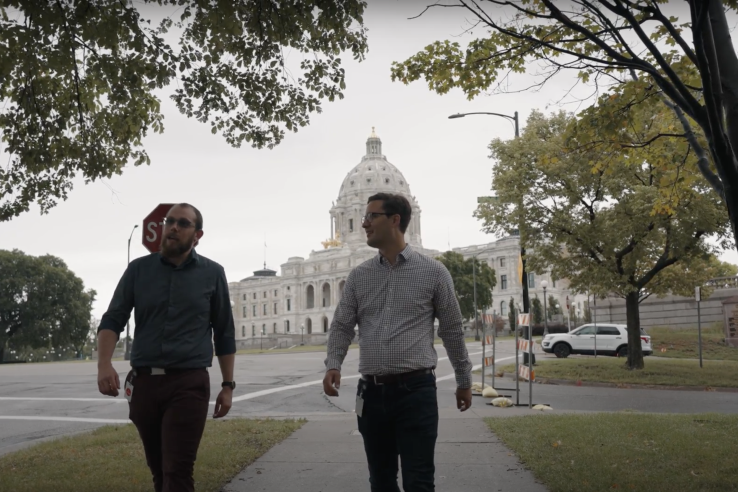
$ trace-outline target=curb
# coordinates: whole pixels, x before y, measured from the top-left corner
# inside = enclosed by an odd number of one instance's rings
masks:
[[[611,383],[603,382],[581,381],[545,378],[538,378],[535,382],[539,384],[577,386],[598,387],[625,389],[649,389],[662,390],[715,392],[738,393],[738,388],[702,386],[680,386],[658,385],[652,385],[625,383]]]

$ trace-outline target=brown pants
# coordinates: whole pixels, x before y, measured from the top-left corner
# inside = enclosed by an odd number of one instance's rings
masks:
[[[125,379],[133,384],[133,390],[129,408],[129,418],[136,426],[142,441],[147,462],[153,476],[154,488],[156,492],[194,492],[193,471],[199,445],[204,429],[209,407],[210,391],[209,375],[206,369],[195,369],[164,375],[154,375],[132,370]]]

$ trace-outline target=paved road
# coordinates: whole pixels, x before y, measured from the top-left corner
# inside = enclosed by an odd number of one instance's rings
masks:
[[[96,383],[96,364],[92,362],[0,365],[0,455],[41,440],[94,428],[103,425],[128,422],[127,402],[121,395],[117,398],[104,397],[98,393]],[[298,353],[237,356],[235,376],[238,383],[230,416],[308,417],[312,420],[326,420],[350,415],[354,410],[358,360],[358,350],[349,350],[343,369],[343,387],[338,398],[327,398],[322,392],[323,363],[324,353]],[[738,409],[738,393],[703,392],[558,386],[534,384],[534,403],[550,403],[556,412],[605,411],[632,410],[650,412],[712,412],[735,413]],[[439,357],[438,376],[439,402],[442,418],[459,417],[459,412],[455,408],[453,371],[443,348],[437,345]],[[501,409],[486,405],[480,397],[465,416],[505,416],[531,413],[526,407]],[[510,340],[499,343],[496,359],[498,363],[507,364],[514,361],[514,344]],[[468,348],[475,365],[482,362],[480,343],[469,343]],[[214,367],[211,371],[212,400],[221,381],[219,370]],[[528,384],[522,383],[520,397],[521,403],[528,403]],[[115,366],[123,378],[128,370],[128,362],[116,362]],[[498,381],[497,387],[514,387],[514,381]]]
[[[0,455],[16,450],[32,442],[89,429],[102,425],[128,422],[127,401],[121,396],[114,398],[102,396],[96,389],[96,362],[70,362],[66,363],[0,365]],[[235,378],[238,383],[230,416],[297,416],[318,419],[353,411],[355,401],[354,390],[357,378],[359,350],[349,350],[343,369],[344,385],[339,397],[330,399],[323,395],[321,382],[324,371],[324,353],[295,353],[259,355],[239,355],[236,359]],[[441,406],[449,408],[455,406],[453,371],[442,346],[437,346],[439,361],[437,372],[443,393]],[[510,361],[514,354],[512,342],[504,342],[499,346],[497,358]],[[221,379],[219,369],[215,366],[211,371],[211,399],[215,400]],[[475,363],[481,363],[481,344],[472,342],[468,347]],[[129,362],[115,362],[114,365],[123,379],[129,368]]]

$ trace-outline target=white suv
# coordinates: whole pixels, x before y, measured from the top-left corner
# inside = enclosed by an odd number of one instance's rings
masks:
[[[621,324],[601,324],[597,323],[595,332],[595,324],[584,325],[568,333],[560,334],[550,334],[545,336],[542,341],[542,350],[547,353],[553,353],[560,358],[565,358],[572,354],[581,354],[592,355],[596,353],[604,355],[616,355],[620,357],[627,357],[627,325]],[[643,355],[652,355],[651,338],[641,328],[641,342]]]

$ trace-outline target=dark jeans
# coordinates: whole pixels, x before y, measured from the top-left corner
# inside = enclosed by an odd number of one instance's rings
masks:
[[[131,381],[134,387],[129,405],[129,417],[137,428],[142,441],[147,462],[153,476],[154,488],[156,492],[195,492],[193,471],[199,445],[204,429],[209,407],[210,391],[210,382],[207,369],[194,369],[172,374],[161,375],[139,374],[135,376],[130,372],[126,380]]]
[[[434,491],[434,452],[438,429],[438,412],[435,376],[427,373],[397,384],[379,385],[363,380],[359,381],[357,394],[362,394],[364,399],[362,416],[358,418],[358,426],[363,438],[369,468],[371,492],[400,492],[397,481],[399,455],[402,467],[402,479],[404,492],[425,492]]]

